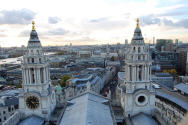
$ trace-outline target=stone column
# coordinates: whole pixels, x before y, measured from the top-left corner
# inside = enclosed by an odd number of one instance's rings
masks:
[[[133,66],[132,70],[133,68],[133,75],[131,76],[134,78],[132,78],[134,82],[136,80],[135,76],[136,70],[135,68],[137,67]]]
[[[131,66],[127,65],[128,70],[127,75],[128,81],[130,81],[130,67]]]
[[[41,83],[41,79],[40,72],[40,68],[37,68],[38,81],[38,83],[42,84]]]
[[[24,77],[25,79],[24,74],[24,69],[22,69],[22,84],[25,84]]]
[[[50,80],[50,66],[48,66],[47,70],[48,68],[48,80]]]
[[[30,69],[28,69],[28,83],[31,84],[31,76]]]
[[[132,81],[132,66],[130,64],[130,81]]]
[[[49,68],[47,66],[46,68],[47,80],[48,81],[50,77],[49,76]]]
[[[43,76],[44,84],[46,81],[46,77],[45,68],[43,68]]]
[[[138,68],[136,64],[135,69],[135,81],[138,81],[137,76],[138,72],[137,74],[137,70]]]
[[[24,67],[23,72],[23,83],[21,84],[27,84],[26,77],[26,69]]]
[[[150,70],[149,75],[149,80],[151,80],[151,64],[149,67],[149,72]]]
[[[142,65],[142,75],[141,78],[142,76],[142,81],[144,81],[144,65]]]
[[[134,81],[134,66],[132,66],[132,81]]]
[[[38,78],[37,73],[37,69],[35,67],[34,72],[34,74],[35,84],[39,83],[37,81],[37,76]]]
[[[48,76],[47,67],[45,67],[45,69],[46,81],[48,80]]]
[[[147,81],[149,81],[149,66],[147,66]]]
[[[137,81],[139,81],[139,66],[137,64],[137,71],[136,78],[137,76]]]
[[[145,65],[145,81],[147,81],[147,65]]]
[[[143,65],[143,81],[145,81],[145,65]]]
[[[27,83],[25,84],[29,84],[29,79],[28,76],[29,78],[28,69],[25,69],[25,78]]]

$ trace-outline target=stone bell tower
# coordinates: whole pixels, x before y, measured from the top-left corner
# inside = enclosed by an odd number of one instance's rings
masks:
[[[141,30],[139,24],[139,19],[137,19],[137,23],[131,43],[126,53],[125,58],[125,85],[126,90],[124,94],[124,108],[123,106],[126,116],[132,116],[137,114],[141,112],[149,114],[151,114],[154,107],[155,102],[155,98],[154,91],[151,84],[151,62],[152,64],[149,54],[149,50],[148,46],[146,46],[144,42],[144,38],[142,36]]]
[[[35,28],[35,24],[33,20],[32,25],[32,30],[30,34],[30,38],[28,42],[27,51],[23,57],[22,66],[22,91],[19,96],[19,111],[24,114],[25,117],[32,115],[36,115],[44,118],[48,120],[50,116],[56,105],[55,93],[55,89],[51,84],[50,76],[49,65],[47,58],[44,54],[41,44],[36,31]]]

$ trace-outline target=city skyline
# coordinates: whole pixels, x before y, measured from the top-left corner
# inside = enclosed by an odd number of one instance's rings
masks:
[[[188,36],[185,35],[188,33],[188,24],[187,26],[188,17],[186,14],[188,11],[188,2],[185,0],[166,0],[168,1],[156,0],[152,1],[146,0],[115,0],[117,1],[109,0],[100,0],[90,1],[86,0],[72,1],[74,0],[66,1],[37,1],[35,0],[26,2],[22,0],[12,1],[8,0],[2,2],[2,7],[0,11],[0,46],[7,47],[27,45],[28,38],[31,28],[31,22],[33,19],[36,23],[36,29],[40,38],[41,42],[43,46],[52,45],[66,45],[71,43],[74,45],[85,45],[106,44],[124,43],[125,39],[131,40],[136,22],[136,18],[140,18],[140,24],[142,28],[143,35],[146,43],[152,40],[153,37],[157,38],[176,39],[176,38],[184,42],[188,42]]]

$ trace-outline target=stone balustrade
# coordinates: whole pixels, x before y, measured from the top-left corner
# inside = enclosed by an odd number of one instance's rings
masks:
[[[178,109],[175,107],[171,105],[167,104],[166,103],[161,101],[161,100],[156,98],[155,102],[156,101],[155,105],[156,107],[156,108],[159,112],[162,118],[164,118],[165,121],[171,125],[175,125],[180,122],[184,115],[184,113],[179,109]]]
[[[20,121],[21,117],[21,113],[17,111],[13,114],[13,115],[6,120],[2,125],[18,125],[16,124]]]

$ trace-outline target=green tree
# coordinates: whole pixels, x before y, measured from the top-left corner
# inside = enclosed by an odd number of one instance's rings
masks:
[[[65,51],[61,51],[56,54],[58,55],[65,55],[66,52]]]
[[[15,87],[18,88],[22,88],[22,83],[21,82]]]
[[[175,76],[176,74],[177,76],[177,72],[176,69],[171,69],[169,72],[170,74]]]
[[[61,79],[60,84],[63,88],[64,87],[66,86],[66,81],[70,79],[72,77],[68,75],[63,75]]]
[[[115,57],[113,55],[111,58],[111,61],[115,61]]]

